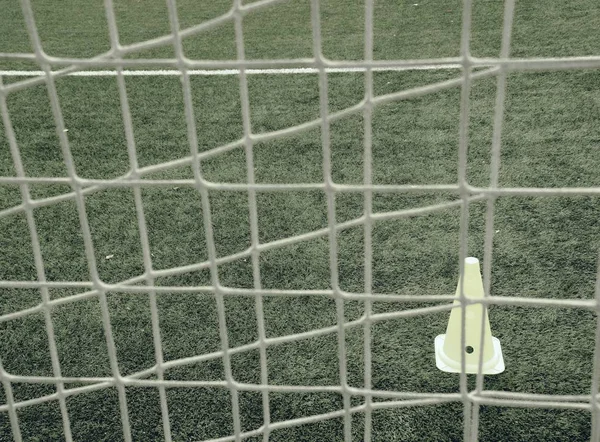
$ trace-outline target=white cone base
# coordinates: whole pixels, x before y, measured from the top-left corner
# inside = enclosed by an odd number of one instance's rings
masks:
[[[449,358],[444,352],[443,348],[446,335],[445,334],[436,336],[435,341],[435,348],[436,364],[437,368],[444,372],[459,373],[461,372],[461,360],[455,361]],[[505,368],[500,342],[497,338],[492,337],[492,341],[494,350],[494,356],[488,361],[483,363],[482,370],[482,374],[498,374],[503,372]],[[478,368],[477,364],[466,364],[466,374],[475,374],[478,372]]]

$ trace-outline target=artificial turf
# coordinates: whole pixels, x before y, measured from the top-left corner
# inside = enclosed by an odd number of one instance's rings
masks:
[[[598,186],[600,161],[600,75],[593,71],[509,74],[499,185],[510,187]],[[500,197],[496,206],[492,290],[493,295],[577,299],[593,298],[600,229],[598,197]],[[492,329],[503,345],[506,373],[485,377],[485,389],[546,394],[590,394],[596,316],[587,310],[495,306],[490,309]],[[373,117],[373,182],[380,184],[457,183],[459,88],[377,107]],[[459,208],[415,218],[377,222],[373,230],[373,292],[394,294],[452,294],[458,275]],[[87,178],[114,178],[129,170],[116,79],[69,77],[56,81],[78,175]],[[373,389],[445,393],[458,391],[458,376],[436,370],[432,339],[445,330],[447,312],[383,322],[373,326]],[[462,2],[410,1],[376,1],[374,54],[379,59],[458,56]],[[597,51],[595,31],[600,24],[600,8],[593,0],[565,3],[525,0],[516,2],[513,57],[590,55]],[[140,166],[149,166],[189,155],[181,87],[178,77],[128,77],[126,81]],[[199,194],[191,187],[145,187],[142,192],[154,268],[160,270],[206,261],[208,256]],[[107,189],[88,195],[85,201],[101,279],[112,284],[144,273],[132,189]],[[217,311],[213,294],[159,294],[157,297],[165,361],[220,351]],[[52,313],[63,376],[111,376],[98,300],[94,298],[57,306]],[[315,75],[252,75],[248,80],[253,133],[274,131],[319,117],[318,81]],[[482,441],[568,441],[589,439],[591,418],[587,411],[483,406],[479,436]],[[33,5],[45,51],[56,56],[92,56],[110,48],[102,5],[40,0]],[[37,86],[7,96],[8,106],[28,176],[66,176],[45,87]],[[244,18],[247,58],[311,56],[310,2],[291,0]],[[88,281],[89,275],[75,202],[65,201],[34,210],[47,277],[51,281]],[[173,440],[199,440],[228,436],[233,431],[230,393],[223,388],[174,388],[167,391]],[[194,76],[191,84],[201,152],[240,138],[242,131],[238,78]],[[269,383],[275,385],[339,385],[336,334],[269,347]],[[329,242],[323,237],[263,252],[260,259],[261,283],[265,289],[329,289]],[[319,129],[253,146],[257,183],[322,182],[322,149]],[[325,194],[318,191],[258,193],[259,242],[274,241],[328,226]],[[148,296],[112,292],[107,295],[120,370],[125,376],[155,365]],[[373,414],[373,440],[461,440],[463,403],[441,405],[380,410]],[[39,314],[0,323],[0,357],[5,370],[13,374],[52,376],[44,318]],[[283,336],[331,326],[336,320],[334,300],[322,297],[265,297],[264,304],[267,337]],[[107,388],[67,398],[74,440],[122,440],[117,389]],[[496,83],[492,77],[472,84],[467,178],[472,185],[487,186]],[[364,43],[363,2],[322,1],[323,52],[329,58],[361,59]],[[211,190],[210,198],[217,255],[224,256],[244,250],[251,244],[247,193]],[[21,213],[0,218],[0,279],[36,280],[36,274],[25,215]],[[363,121],[359,115],[333,122],[331,130],[333,179],[339,183],[362,183]],[[163,1],[114,1],[122,42],[131,43],[169,33],[167,10]],[[126,387],[133,440],[162,440],[163,434],[157,388]],[[342,396],[331,393],[270,393],[272,422],[340,410]],[[500,48],[502,2],[478,1],[474,3],[472,54],[496,57]],[[363,230],[361,225],[338,234],[340,286],[346,291],[363,292]],[[62,423],[57,400],[18,409],[20,425],[24,440],[63,440]],[[253,298],[226,296],[225,303],[229,343],[232,348],[255,342],[258,337]],[[232,23],[184,41],[189,58],[224,59],[236,57]],[[460,72],[376,72],[374,88],[377,95],[455,78]],[[8,2],[0,15],[0,52],[31,51],[17,1]],[[329,74],[329,106],[332,113],[359,102],[364,94],[362,73]],[[246,182],[246,163],[242,148],[202,162],[206,178],[213,181]],[[343,440],[343,420],[338,418],[272,432],[271,440]],[[374,194],[375,213],[451,201],[456,195],[436,192],[420,194]],[[221,380],[225,374],[220,358],[166,371],[167,380]],[[358,326],[347,331],[348,383],[363,386],[363,330]],[[229,2],[178,2],[183,27],[227,12]],[[240,382],[260,383],[259,353],[254,349],[231,356],[233,377]],[[218,267],[222,285],[253,288],[251,261],[247,257]],[[468,255],[483,257],[485,202],[470,204]],[[0,310],[3,315],[39,304],[40,293],[31,289],[1,289]],[[262,426],[261,393],[240,392],[240,415],[244,432]],[[362,215],[363,195],[346,192],[336,197],[336,217],[340,223]],[[208,270],[157,278],[156,285],[210,285]],[[13,383],[15,400],[22,401],[55,392],[53,385]],[[17,186],[0,186],[0,211],[21,203]],[[0,174],[15,176],[6,139],[0,137]],[[70,191],[66,186],[32,185],[32,196],[42,199]],[[411,309],[431,303],[374,303],[375,312]],[[191,178],[190,166],[157,173],[150,178]],[[345,302],[345,317],[348,322],[362,316],[362,303]],[[37,69],[33,64],[0,58],[0,69]],[[12,440],[8,413],[0,413],[0,440]],[[135,55],[143,58],[173,56],[172,48],[161,48]],[[353,415],[353,438],[362,440],[363,416]],[[50,289],[52,299],[74,295],[75,289]],[[364,398],[352,397],[355,406]]]

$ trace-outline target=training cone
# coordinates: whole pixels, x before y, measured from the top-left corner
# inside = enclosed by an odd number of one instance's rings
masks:
[[[465,322],[465,346],[461,346],[462,316],[462,307],[456,307],[451,310],[450,318],[445,335],[438,335],[435,339],[436,368],[446,372],[461,372],[461,358],[464,353],[467,374],[478,373],[478,365],[481,352],[481,331],[482,314],[485,321],[483,331],[483,357],[482,374],[498,374],[504,371],[505,367],[500,342],[497,338],[492,336],[486,308],[481,304],[466,305]],[[485,295],[480,270],[479,262],[477,258],[470,257],[465,259],[464,274],[464,296],[469,299],[482,299]],[[460,297],[460,277],[456,293],[456,298]],[[460,302],[457,298],[453,303],[460,306]]]

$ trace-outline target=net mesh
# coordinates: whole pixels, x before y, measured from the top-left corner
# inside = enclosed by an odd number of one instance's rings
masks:
[[[124,439],[132,440],[125,386],[158,388],[165,441],[172,440],[166,391],[170,387],[220,387],[230,391],[234,434],[216,440],[227,441],[262,435],[266,441],[273,430],[341,417],[344,423],[344,440],[352,440],[352,414],[364,413],[364,441],[372,440],[372,412],[377,409],[460,402],[464,405],[464,440],[478,440],[479,406],[488,405],[589,410],[592,414],[592,440],[600,439],[598,420],[598,384],[600,377],[600,326],[596,333],[592,388],[589,395],[558,396],[483,390],[483,375],[478,374],[475,391],[468,391],[466,374],[461,372],[459,393],[430,393],[372,390],[372,326],[380,321],[450,310],[453,295],[383,295],[373,293],[373,257],[372,230],[374,222],[432,213],[452,207],[461,207],[460,238],[460,272],[467,253],[469,203],[476,201],[487,201],[483,274],[487,305],[571,307],[596,311],[600,308],[600,282],[596,285],[596,299],[557,299],[490,296],[495,201],[499,195],[600,195],[600,188],[499,188],[498,177],[507,73],[520,71],[600,68],[600,57],[513,59],[509,58],[514,0],[506,0],[500,58],[481,59],[470,56],[471,0],[464,0],[460,58],[373,61],[373,0],[365,2],[365,36],[364,59],[359,61],[332,61],[322,56],[319,0],[312,0],[313,57],[308,59],[246,60],[242,17],[282,1],[262,0],[248,4],[235,0],[227,14],[181,30],[174,0],[167,0],[171,34],[131,45],[121,45],[112,0],[104,0],[112,50],[88,59],[56,58],[44,53],[29,0],[20,0],[34,54],[0,54],[0,58],[34,60],[43,71],[40,75],[3,85],[0,78],[0,109],[16,172],[14,177],[0,177],[0,184],[19,185],[23,203],[0,212],[1,218],[21,212],[27,217],[38,281],[0,281],[0,288],[34,288],[40,291],[41,301],[36,307],[0,316],[2,323],[40,312],[44,315],[54,376],[21,376],[8,373],[0,363],[0,377],[6,393],[6,402],[0,409],[9,415],[14,438],[22,441],[17,409],[50,401],[59,402],[66,441],[73,440],[65,398],[109,387],[117,388]],[[372,112],[380,104],[416,97],[455,87],[461,87],[458,177],[457,185],[377,185],[372,183]],[[83,179],[76,172],[55,84],[57,78],[92,68],[103,68],[109,71],[91,71],[89,75],[116,75],[131,171],[115,180]],[[138,166],[134,133],[125,84],[126,68],[140,65],[173,69],[181,77],[190,154],[184,158],[145,167]],[[190,186],[200,193],[209,260],[188,266],[157,270],[153,269],[141,191],[148,186]],[[127,187],[133,191],[145,271],[143,275],[110,285],[99,277],[84,197],[103,188]],[[257,72],[310,72],[318,74],[320,118],[273,132],[252,133],[247,75]],[[8,94],[40,84],[46,85],[68,177],[27,177],[6,103]],[[99,299],[112,377],[62,377],[51,312],[53,307],[92,298]],[[161,293],[213,293],[218,313],[220,351],[172,361],[164,361],[156,297]],[[243,138],[200,153],[199,149],[189,75],[212,72],[221,68],[239,76]],[[88,282],[47,282],[33,209],[68,200],[76,202],[90,275]],[[253,152],[254,144],[315,129],[321,129],[323,181],[315,183],[277,184],[255,183]],[[327,386],[291,386],[269,384],[267,347],[329,334],[337,334],[340,384]],[[328,237],[331,290],[279,290],[262,288],[259,259],[262,252],[321,237]],[[110,292],[145,293],[149,296],[156,365],[143,371],[125,376],[120,373],[106,294]],[[316,190],[325,192],[327,204],[327,228],[270,242],[259,242],[257,191],[297,191]],[[466,180],[470,86],[475,80],[495,76],[497,84],[489,187],[473,187]],[[265,331],[264,296],[324,296],[335,300],[337,325],[269,339]],[[251,248],[231,255],[217,256],[208,190],[234,190],[248,193]],[[332,180],[330,123],[351,115],[362,115],[364,123],[364,183],[360,185],[338,184]],[[329,413],[281,421],[271,420],[269,398],[270,392],[325,392],[341,394],[344,408]],[[352,293],[342,290],[338,282],[338,232],[361,225],[364,230],[364,293]],[[189,60],[184,55],[181,39],[196,35],[233,20],[238,60],[230,61]],[[458,78],[383,95],[373,94],[373,71],[385,69],[442,69],[459,66],[462,73]],[[230,295],[254,297],[259,340],[233,349],[228,342],[224,297]],[[364,72],[365,98],[353,107],[329,113],[327,74],[336,70]],[[457,194],[455,201],[379,214],[373,211],[373,192],[403,193],[419,191],[445,191]],[[247,176],[244,184],[207,181],[202,174],[201,161],[238,148],[245,149]],[[348,386],[346,359],[346,330],[352,327],[364,329],[364,388]],[[189,381],[165,380],[164,370],[214,359],[223,361],[225,380],[214,381]],[[248,289],[226,287],[219,282],[218,266],[243,258],[251,259],[254,288]],[[248,350],[258,350],[260,357],[260,384],[237,382],[232,375],[231,356]],[[263,426],[250,431],[242,432],[239,395],[243,390],[262,393]],[[336,193],[362,193],[365,211],[361,217],[341,223],[336,221]],[[209,286],[183,287],[155,286],[155,279],[208,268],[212,278]],[[45,383],[57,386],[55,393],[25,401],[14,400],[13,383]],[[415,296],[421,301],[442,301],[442,305],[385,313],[373,313],[373,301],[400,302],[413,301]],[[173,44],[176,59],[124,60],[127,54]],[[30,185],[69,184],[73,191],[49,198],[32,199]],[[144,179],[146,175],[188,165],[193,169],[194,179]],[[344,301],[356,300],[364,302],[364,313],[358,320],[345,321]],[[53,288],[79,289],[80,294],[51,300],[49,290]],[[351,395],[365,398],[361,405],[351,405]],[[64,384],[76,382],[85,385],[67,389]]]

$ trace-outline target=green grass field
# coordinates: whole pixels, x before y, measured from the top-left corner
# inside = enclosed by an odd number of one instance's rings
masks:
[[[509,187],[600,187],[600,74],[590,70],[509,74],[499,184]],[[599,198],[579,197],[500,197],[496,207],[492,294],[500,296],[593,299],[600,233]],[[596,317],[588,310],[492,306],[490,312],[492,331],[502,342],[507,371],[485,379],[485,389],[544,394],[590,394]],[[460,88],[456,88],[414,99],[379,106],[373,115],[373,181],[377,184],[456,184]],[[373,231],[373,292],[390,294],[453,294],[457,284],[460,208],[424,216],[375,223]],[[56,83],[78,175],[87,178],[112,178],[130,170],[115,77],[61,77]],[[451,393],[459,390],[458,376],[436,370],[433,339],[445,330],[448,312],[379,323],[373,326],[373,389]],[[375,59],[424,58],[460,55],[461,1],[377,0],[375,7]],[[596,1],[519,0],[515,10],[512,57],[597,55],[600,6]],[[127,77],[126,82],[141,167],[189,156],[181,83],[178,77]],[[208,260],[199,193],[190,187],[147,187],[142,192],[154,269],[161,270]],[[145,273],[132,190],[112,188],[90,194],[85,200],[101,280],[116,283]],[[110,49],[103,2],[33,0],[33,7],[46,53],[57,56],[89,57]],[[63,377],[111,376],[98,298],[59,305],[52,312]],[[164,360],[168,361],[220,350],[217,310],[213,294],[158,294]],[[252,131],[259,134],[319,118],[318,77],[307,75],[249,75]],[[8,95],[8,107],[28,176],[67,176],[45,86],[36,86]],[[482,441],[581,441],[590,439],[590,412],[483,406],[479,436]],[[310,1],[291,0],[246,16],[244,25],[247,59],[311,57]],[[34,210],[48,281],[86,281],[90,279],[75,202],[68,200]],[[230,393],[224,388],[175,388],[167,390],[172,436],[177,442],[230,436],[233,431]],[[195,76],[191,77],[200,151],[205,151],[243,136],[238,77]],[[269,383],[275,385],[340,385],[336,333],[268,348]],[[264,289],[330,289],[329,242],[323,237],[261,253],[260,269]],[[450,441],[462,439],[463,404],[459,402],[444,405],[386,409],[373,413],[374,441]],[[254,145],[255,179],[260,183],[322,182],[322,149],[319,130]],[[327,227],[326,197],[319,191],[258,193],[259,236],[262,244]],[[107,294],[120,371],[124,376],[155,365],[148,295],[112,293]],[[43,314],[0,323],[0,358],[6,371],[20,375],[53,376]],[[267,337],[283,336],[335,325],[336,302],[324,297],[265,297],[264,304]],[[123,439],[116,388],[108,388],[67,398],[74,440],[115,441]],[[322,0],[323,54],[332,59],[354,60],[363,58],[364,6],[360,1]],[[496,80],[492,77],[472,84],[467,178],[472,185],[488,186]],[[251,245],[247,192],[210,191],[217,255],[224,256],[245,250]],[[0,218],[0,280],[36,280],[36,270],[24,212]],[[361,115],[341,119],[331,126],[332,176],[337,183],[362,184],[363,124]],[[163,0],[114,0],[123,45],[169,34],[167,7]],[[126,387],[134,441],[163,440],[158,388]],[[340,410],[342,397],[332,393],[270,393],[272,422]],[[472,55],[496,57],[500,49],[503,3],[499,1],[474,1]],[[339,277],[342,290],[363,292],[363,227],[359,226],[339,233]],[[18,409],[24,441],[64,440],[57,400]],[[237,347],[258,341],[254,298],[225,296],[229,345]],[[187,57],[197,59],[235,59],[234,27],[231,23],[183,41]],[[0,0],[0,52],[31,52],[18,0]],[[459,70],[374,73],[375,94],[389,93],[460,76]],[[271,441],[343,441],[342,417],[271,432]],[[365,93],[362,73],[329,74],[330,112],[359,103]],[[245,152],[240,148],[202,162],[207,180],[245,183]],[[373,206],[376,213],[424,206],[457,198],[449,192],[374,195]],[[182,28],[227,12],[230,2],[179,0]],[[225,371],[219,358],[166,371],[167,380],[223,380]],[[363,328],[347,329],[348,383],[363,387]],[[219,266],[220,283],[230,287],[253,288],[251,259],[242,259]],[[40,303],[39,289],[0,289],[0,314],[16,312]],[[259,351],[238,352],[230,359],[235,380],[260,384]],[[251,431],[263,425],[261,393],[240,391],[242,431]],[[468,255],[483,258],[485,201],[470,207]],[[364,212],[361,193],[343,193],[335,198],[338,223],[358,217]],[[156,285],[183,286],[210,285],[210,273],[205,270],[156,279]],[[13,383],[16,402],[55,393],[54,385]],[[0,211],[22,203],[18,186],[0,185]],[[0,176],[15,176],[6,136],[0,138]],[[69,193],[65,185],[31,185],[34,199]],[[381,303],[373,304],[375,313],[418,308],[432,303]],[[34,63],[0,58],[0,70],[39,70]],[[193,178],[190,166],[154,174],[148,178]],[[362,316],[363,303],[345,302],[345,317],[348,322]],[[134,55],[141,58],[173,57],[173,49],[168,46]],[[0,441],[13,440],[7,412],[0,414]],[[353,414],[353,437],[363,439],[363,415]],[[50,289],[53,299],[80,293],[75,289]],[[6,75],[4,84],[23,79]],[[362,404],[363,397],[352,397],[352,405]]]

